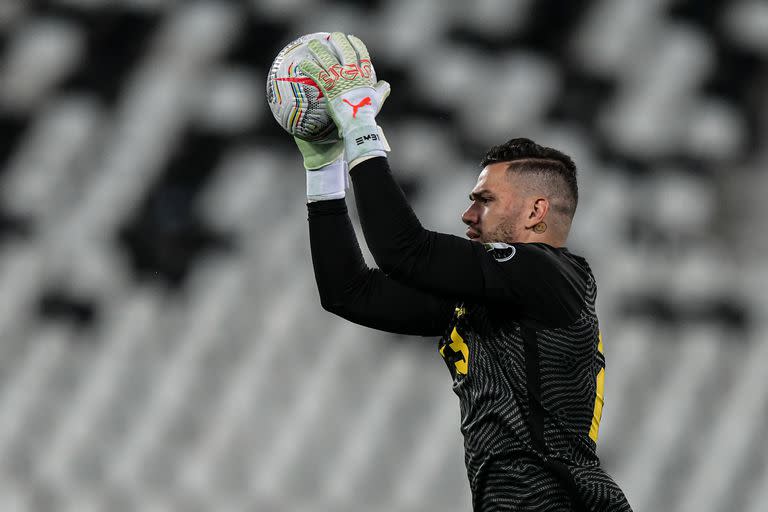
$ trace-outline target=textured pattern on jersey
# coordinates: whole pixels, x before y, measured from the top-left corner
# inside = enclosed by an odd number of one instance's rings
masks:
[[[600,467],[595,443],[589,436],[595,401],[596,377],[605,364],[604,356],[598,351],[598,324],[595,312],[596,288],[595,281],[585,259],[563,252],[566,263],[577,267],[589,283],[584,298],[584,307],[578,318],[566,327],[554,329],[535,329],[540,395],[539,409],[544,421],[538,437],[531,427],[531,384],[528,380],[523,332],[527,325],[508,305],[460,304],[439,347],[453,378],[453,389],[460,399],[461,427],[465,443],[465,461],[472,491],[474,509],[483,511],[506,510],[566,511],[577,510],[579,503],[588,510],[605,511],[631,511],[630,507],[619,487]],[[466,351],[455,350],[457,334],[466,345]],[[467,366],[466,374],[459,371],[463,363]]]
[[[518,458],[512,461],[493,461],[483,468],[482,485],[478,485],[478,490],[473,495],[474,508],[485,512],[496,511],[544,511],[561,512],[570,511],[570,499],[563,487],[553,475],[543,471],[535,461]]]

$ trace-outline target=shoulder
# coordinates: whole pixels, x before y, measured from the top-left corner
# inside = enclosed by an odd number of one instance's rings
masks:
[[[558,248],[542,243],[496,243],[478,244],[475,250],[482,253],[480,260],[486,289],[491,291],[487,297],[496,302],[514,303],[520,312],[548,326],[561,326],[570,323],[580,315],[587,303],[588,290],[592,289],[594,281],[585,260],[572,254],[565,248]]]
[[[529,258],[538,262],[543,266],[550,267],[557,272],[573,274],[585,278],[591,275],[591,270],[585,258],[572,253],[565,247],[555,247],[542,243],[527,243],[525,244],[515,244],[516,252],[520,254],[525,254]]]
[[[592,274],[584,258],[571,253],[565,248],[558,248],[542,243],[517,243],[511,244],[495,242],[493,243],[484,243],[483,247],[493,260],[499,263],[507,263],[520,266],[531,266],[543,271],[548,270],[556,272],[572,272],[578,274]]]
[[[585,307],[587,292],[594,284],[594,277],[585,259],[572,253],[566,248],[558,248],[542,243],[526,243],[524,244],[512,244],[516,258],[520,258],[528,269],[536,290],[532,295],[539,299],[531,302],[532,310],[551,322],[561,325],[569,323],[578,317]]]

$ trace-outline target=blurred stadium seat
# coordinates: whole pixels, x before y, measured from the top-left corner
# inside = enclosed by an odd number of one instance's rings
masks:
[[[768,315],[765,219],[768,189],[768,6],[759,0],[697,2],[690,0],[473,1],[383,0],[362,4],[341,0],[176,1],[172,0],[4,0],[0,6],[0,511],[93,510],[459,511],[470,509],[456,401],[433,339],[405,339],[354,326],[320,309],[308,249],[303,170],[292,142],[273,122],[265,104],[263,78],[276,51],[301,33],[338,29],[353,32],[369,43],[379,77],[392,83],[393,93],[380,117],[392,144],[391,163],[425,225],[461,236],[460,218],[486,148],[515,136],[528,136],[573,154],[580,168],[582,198],[570,244],[590,260],[600,283],[599,307],[607,354],[607,398],[598,452],[637,510],[758,512],[768,509],[768,388],[763,384],[768,356]]]

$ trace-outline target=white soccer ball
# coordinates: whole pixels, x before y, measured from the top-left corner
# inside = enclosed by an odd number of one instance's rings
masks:
[[[318,85],[298,68],[302,60],[312,57],[306,44],[313,39],[319,40],[333,50],[328,42],[329,32],[318,32],[300,37],[287,45],[278,53],[270,69],[267,79],[267,99],[271,110],[278,123],[289,133],[307,141],[320,141],[329,137],[336,128],[326,109],[326,99]]]

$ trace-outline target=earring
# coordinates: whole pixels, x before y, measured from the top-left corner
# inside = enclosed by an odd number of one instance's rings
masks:
[[[546,223],[542,221],[537,224],[533,227],[533,231],[538,234],[540,234],[544,233],[547,229],[547,225]]]

